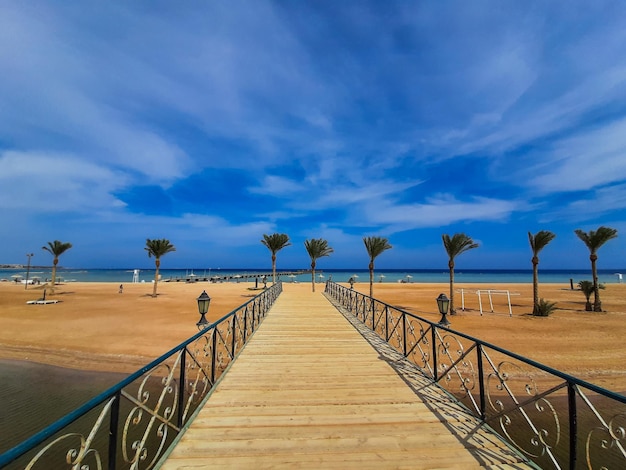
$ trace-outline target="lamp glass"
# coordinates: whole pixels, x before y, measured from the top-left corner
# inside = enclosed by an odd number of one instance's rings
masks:
[[[207,291],[203,291],[201,295],[197,298],[198,306],[199,313],[202,315],[206,314],[208,312],[209,306],[211,299],[206,292]]]
[[[448,312],[449,302],[450,302],[446,295],[442,292],[437,299],[437,303],[438,305],[439,311],[442,315],[447,313]]]

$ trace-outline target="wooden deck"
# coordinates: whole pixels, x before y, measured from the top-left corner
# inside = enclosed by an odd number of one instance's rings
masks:
[[[366,339],[368,332],[359,332],[320,292],[312,293],[306,287],[287,285],[262,325],[224,377],[162,466],[162,470],[210,468],[377,468],[459,468],[532,468],[495,436],[480,426],[478,421],[453,402],[440,389],[410,370],[403,374],[402,359],[383,344],[374,348],[375,338]]]

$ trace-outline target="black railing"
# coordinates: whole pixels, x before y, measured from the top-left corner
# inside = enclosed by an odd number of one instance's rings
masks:
[[[542,468],[562,468],[619,469],[626,468],[626,397],[589,383],[506,350],[425,319],[333,282],[327,282],[326,293],[404,356],[425,375],[444,388],[465,406],[468,411],[496,430],[509,442]]]
[[[205,399],[220,377],[264,319],[269,309],[282,291],[282,284],[279,282],[255,297],[130,376],[125,380],[94,398],[81,407],[0,456],[0,468],[51,469],[150,469],[156,464]]]

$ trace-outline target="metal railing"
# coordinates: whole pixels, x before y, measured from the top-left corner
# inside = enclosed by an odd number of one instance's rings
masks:
[[[48,427],[0,456],[0,468],[51,469],[150,469],[157,463],[212,389],[220,377],[258,327],[283,289],[279,282],[231,312],[122,381]]]
[[[425,375],[445,389],[466,407],[468,411],[500,433],[507,441],[542,468],[626,469],[626,396],[609,391],[496,346],[430,321],[330,281],[326,285],[326,293],[405,357]]]

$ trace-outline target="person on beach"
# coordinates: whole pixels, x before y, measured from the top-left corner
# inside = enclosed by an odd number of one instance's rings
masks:
[[[122,294],[123,292],[123,284],[120,284],[119,289],[119,293]]]

